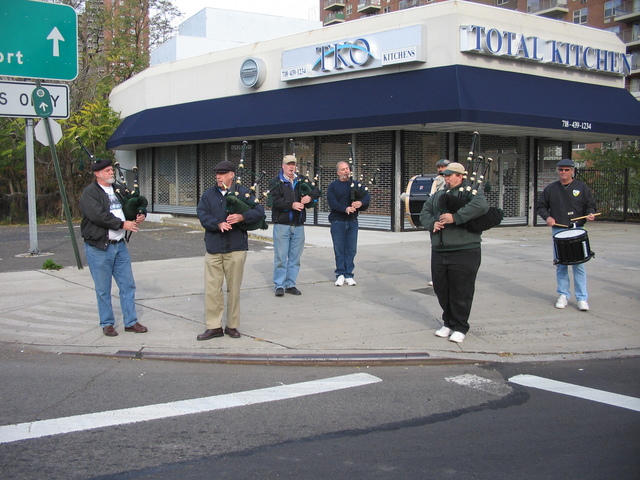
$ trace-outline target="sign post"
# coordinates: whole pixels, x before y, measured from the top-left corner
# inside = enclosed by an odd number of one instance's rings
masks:
[[[39,85],[33,92],[33,99],[34,107],[38,115],[42,117],[45,124],[48,142],[51,152],[64,210],[76,260],[78,269],[83,269],[82,262],[80,257],[73,227],[71,214],[57,154],[55,146],[56,142],[54,141],[49,117],[52,109],[51,102],[51,97],[46,88]]]

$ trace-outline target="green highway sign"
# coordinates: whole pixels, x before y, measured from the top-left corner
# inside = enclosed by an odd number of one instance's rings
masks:
[[[0,0],[0,76],[57,80],[74,80],[78,73],[78,38],[77,15],[74,9],[67,5],[28,0]]]

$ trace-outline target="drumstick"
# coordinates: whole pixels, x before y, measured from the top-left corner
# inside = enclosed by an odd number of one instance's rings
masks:
[[[586,215],[584,216],[573,218],[570,220],[573,222],[577,220],[583,219],[588,217],[590,215]],[[596,216],[602,214],[600,213],[595,213],[592,215]]]
[[[557,223],[552,226],[555,226],[567,228],[569,228],[569,226],[562,224]]]

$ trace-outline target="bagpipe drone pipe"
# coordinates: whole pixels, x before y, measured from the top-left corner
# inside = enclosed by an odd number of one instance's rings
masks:
[[[381,169],[375,169],[371,177],[367,182],[366,177],[366,171],[367,165],[362,163],[361,168],[361,173],[358,180],[353,179],[353,170],[352,172],[350,188],[350,197],[351,201],[359,201],[365,197],[369,192],[369,186],[376,185],[376,178]],[[355,156],[352,144],[349,142],[349,154],[350,154],[348,162],[351,168],[353,165],[355,160]],[[368,204],[362,206],[359,211],[364,211],[368,208]]]
[[[472,140],[462,184],[457,188],[457,192],[448,191],[444,194],[440,196],[438,207],[445,213],[455,213],[461,208],[468,204],[478,192],[490,193],[491,187],[488,179],[493,159],[475,154],[478,148],[479,138],[478,132],[474,132],[472,136]],[[503,218],[503,214],[502,210],[496,207],[489,207],[489,211],[482,215],[466,222],[460,225],[470,232],[479,233],[494,227],[500,224]]]
[[[119,184],[114,184],[114,191],[120,199],[122,205],[122,209],[126,220],[131,221],[135,221],[138,215],[147,215],[148,200],[144,196],[140,195],[139,186],[139,173],[137,167],[133,167],[134,178],[132,190],[128,188],[123,169],[117,161],[112,165],[118,173],[120,180]],[[89,157],[92,163],[98,161],[82,142],[78,135],[76,140],[84,151]],[[132,232],[125,232],[125,238],[128,242]]]
[[[241,186],[243,177],[247,174],[252,174],[255,178],[253,185],[249,187],[248,192],[241,194],[236,187],[229,191],[225,197],[225,209],[228,214],[242,214],[260,203],[256,195],[256,189],[258,185],[267,173],[263,171],[258,175],[245,169],[245,153],[248,142],[245,139],[242,146],[240,163],[237,170],[235,181],[237,186]],[[243,222],[238,224],[238,227],[247,231],[259,229],[265,230],[269,227],[266,222],[266,215],[263,215],[261,219],[255,223],[249,223]]]

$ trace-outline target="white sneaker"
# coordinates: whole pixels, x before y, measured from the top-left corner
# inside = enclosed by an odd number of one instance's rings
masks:
[[[560,295],[555,305],[555,308],[562,309],[564,309],[568,304],[568,300],[566,296],[564,295]]]
[[[345,281],[345,277],[342,275],[341,275],[336,279],[335,284],[337,286],[343,286]]]
[[[452,330],[445,326],[443,326],[435,332],[435,335],[442,338],[446,338],[450,336],[452,332]]]
[[[347,285],[350,286],[355,286],[356,284],[356,282],[354,278],[353,278],[350,277],[345,279]]]
[[[460,332],[456,331],[454,331],[449,338],[450,341],[458,343],[462,343],[464,340],[466,335]]]
[[[588,301],[579,301],[577,302],[578,308],[579,310],[583,311],[587,311],[589,310],[589,306],[587,302]]]
[[[428,284],[429,286],[433,286],[433,281],[429,281]]]

